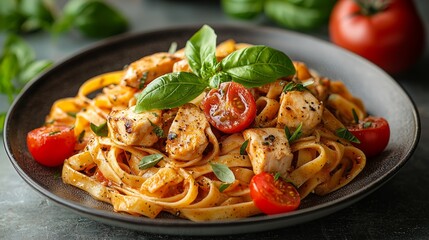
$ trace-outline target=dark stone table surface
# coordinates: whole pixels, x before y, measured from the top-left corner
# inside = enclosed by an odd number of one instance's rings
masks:
[[[422,60],[410,71],[400,75],[392,76],[410,95],[418,109],[421,121],[421,135],[419,143],[413,155],[404,167],[387,183],[373,193],[356,203],[331,215],[298,225],[266,232],[217,237],[207,237],[203,239],[232,239],[236,240],[267,239],[429,239],[429,69],[429,0],[414,0],[425,23],[427,47]],[[103,224],[79,215],[54,203],[42,196],[32,188],[17,174],[5,153],[4,149],[0,146],[0,239],[174,239],[199,239],[199,237],[173,236],[145,233]],[[219,2],[214,0],[187,1],[161,0],[136,0],[116,1],[108,1],[120,8],[127,16],[131,23],[131,32],[139,32],[174,26],[194,24],[225,24],[232,23],[236,25],[275,26],[263,17],[247,22],[230,19],[222,13]],[[35,48],[38,58],[45,58],[60,61],[95,43],[95,40],[86,39],[74,32],[63,35],[54,44],[50,35],[42,31],[24,36],[26,40]],[[329,41],[326,27],[308,34]],[[0,110],[7,110],[7,99],[0,98]],[[0,33],[0,44],[3,44],[5,35]]]

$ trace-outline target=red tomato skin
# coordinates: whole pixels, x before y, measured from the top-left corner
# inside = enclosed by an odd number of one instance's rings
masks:
[[[27,135],[27,146],[29,151],[35,160],[44,166],[53,167],[59,166],[63,164],[64,160],[72,155],[74,151],[76,140],[73,129],[67,126],[42,126],[44,127],[37,128],[31,131]]]
[[[202,105],[206,117],[211,124],[213,126],[224,133],[230,134],[242,131],[252,124],[256,116],[256,103],[254,98],[250,91],[242,86],[243,85],[233,82],[225,82],[220,85],[219,89],[214,89],[210,90],[203,100]],[[237,104],[243,105],[241,109],[237,108]]]
[[[383,118],[373,117],[369,117],[365,119],[364,118],[363,122],[373,122],[374,126],[367,128],[358,127],[354,126],[348,127],[348,129],[354,136],[358,138],[360,142],[359,144],[353,143],[354,146],[360,149],[364,152],[367,157],[373,157],[379,154],[385,149],[388,144],[390,137],[390,128],[388,122]]]
[[[266,214],[277,214],[289,212],[294,210],[298,208],[300,204],[300,198],[299,194],[294,186],[290,183],[288,183],[280,179],[274,180],[273,175],[265,172],[262,172],[253,176],[249,185],[250,190],[250,194],[256,207]]]
[[[360,8],[354,0],[340,0],[334,7],[330,18],[329,27],[330,38],[332,42],[342,47],[360,55],[376,64],[390,74],[400,73],[408,69],[417,62],[424,52],[425,42],[424,26],[412,1],[408,0],[391,0],[388,8],[370,16],[366,16],[360,13]]]

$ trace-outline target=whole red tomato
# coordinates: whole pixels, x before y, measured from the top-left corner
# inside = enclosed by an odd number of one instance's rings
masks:
[[[423,24],[420,18],[412,0],[339,0],[332,10],[329,25],[329,29],[331,41],[340,46],[364,57],[376,64],[391,74],[398,73],[406,70],[416,63],[424,51],[425,37]]]
[[[74,134],[73,128],[66,126],[51,125],[38,128],[31,131],[27,134],[27,146],[29,151],[35,160],[41,164],[47,166],[52,167],[59,166],[63,163],[65,159],[69,157],[73,154],[76,141]]]

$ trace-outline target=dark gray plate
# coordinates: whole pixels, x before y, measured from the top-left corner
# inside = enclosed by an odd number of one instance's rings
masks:
[[[110,205],[97,201],[81,190],[64,184],[58,176],[60,169],[45,168],[33,161],[26,147],[26,132],[42,125],[53,102],[60,98],[75,96],[80,85],[89,78],[102,73],[122,69],[124,65],[154,52],[167,51],[172,42],[177,42],[179,47],[183,47],[185,43],[201,26],[184,27],[123,36],[106,41],[78,54],[59,64],[27,86],[25,90],[16,100],[8,113],[4,134],[5,148],[11,162],[19,174],[26,182],[43,195],[57,203],[83,215],[105,223],[137,230],[158,233],[192,235],[214,235],[252,232],[273,229],[301,223],[325,216],[341,209],[359,200],[372,192],[394,176],[410,157],[416,146],[420,133],[420,122],[415,106],[403,89],[388,75],[372,64],[365,60],[330,44],[301,34],[272,28],[248,28],[229,26],[214,26],[219,42],[231,38],[241,42],[266,45],[282,50],[295,60],[303,61],[323,75],[343,80],[353,93],[363,99],[370,113],[384,117],[389,121],[391,129],[391,138],[386,150],[378,157],[369,161],[363,172],[353,181],[342,189],[323,197],[311,196],[304,200],[299,210],[289,213],[272,216],[257,216],[235,221],[222,221],[197,223],[181,219],[165,214],[155,219],[127,215],[113,212]]]

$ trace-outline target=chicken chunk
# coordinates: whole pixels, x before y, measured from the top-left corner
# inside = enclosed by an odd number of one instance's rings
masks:
[[[188,103],[180,107],[170,128],[166,143],[166,150],[170,157],[178,160],[187,161],[202,157],[204,151],[208,145],[209,142],[205,133],[207,127],[209,129],[209,124],[204,114],[196,105]]]
[[[290,148],[289,143],[283,130],[276,128],[246,129],[243,133],[244,138],[249,141],[247,148],[247,152],[251,161],[254,173],[257,174],[263,172],[280,173],[282,177],[287,177],[292,163],[293,155]]]
[[[307,91],[290,91],[282,94],[280,101],[280,107],[277,120],[277,128],[283,128],[286,126],[293,131],[302,123],[302,131],[303,135],[307,135],[311,133],[314,128],[321,122],[323,111],[323,105],[311,92]]]
[[[112,111],[108,117],[108,127],[113,139],[115,139],[127,145],[135,145],[147,147],[151,146],[158,141],[159,137],[159,129],[161,129],[162,119],[161,120],[162,110],[152,110],[147,112],[139,113],[134,112],[134,107],[131,107],[123,110],[116,110]]]
[[[174,63],[182,59],[168,53],[155,53],[155,54],[144,57],[130,64],[126,69],[124,75],[121,80],[121,84],[132,88],[141,89],[149,83],[156,78],[172,71]]]

